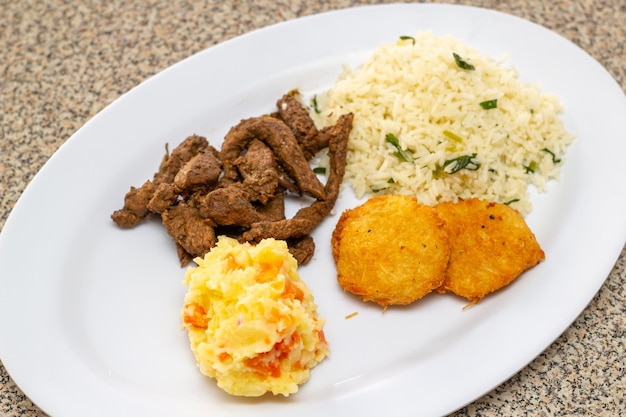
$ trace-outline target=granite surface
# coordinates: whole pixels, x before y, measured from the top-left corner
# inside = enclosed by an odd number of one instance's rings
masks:
[[[373,1],[321,0],[314,2],[299,0],[260,1],[240,0],[105,1],[37,0],[12,1],[0,0],[0,229],[24,188],[50,156],[83,124],[119,96],[147,78],[189,55],[233,37],[277,22],[354,5],[380,3]],[[531,363],[497,388],[456,412],[454,416],[511,416],[524,415],[611,416],[626,415],[626,290],[626,250],[621,256],[599,292],[571,326]],[[571,40],[600,62],[625,90],[626,82],[626,2],[622,0],[467,0],[450,2],[485,7],[519,16],[544,26]],[[16,386],[4,368],[0,366],[0,416],[45,416]]]

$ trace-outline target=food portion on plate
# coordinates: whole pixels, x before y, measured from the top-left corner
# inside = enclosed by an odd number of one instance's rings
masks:
[[[438,292],[451,292],[467,299],[473,304],[479,301],[486,295],[500,289],[509,284],[527,270],[545,259],[545,254],[533,233],[520,213],[507,205],[474,199],[468,199],[455,202],[442,202],[435,206],[436,213],[443,221],[451,246],[450,260],[447,269],[445,279]]]
[[[341,213],[330,240],[339,284],[346,290],[384,307],[410,304],[432,292],[457,294],[472,303],[505,286],[546,257],[523,217],[532,210],[527,191],[531,185],[544,192],[547,180],[558,179],[565,152],[573,138],[560,121],[562,106],[555,96],[541,92],[539,86],[522,83],[514,70],[451,37],[437,37],[425,31],[379,47],[361,67],[346,71],[329,90],[312,97],[312,106],[305,106],[297,89],[279,98],[275,113],[244,119],[228,131],[219,150],[210,145],[206,138],[193,134],[165,156],[155,176],[126,194],[123,207],[110,216],[122,228],[136,227],[147,215],[158,215],[176,245],[181,266],[195,260],[197,267],[188,268],[184,283],[189,286],[181,313],[200,372],[214,378],[223,390],[236,396],[286,395],[294,394],[329,351],[312,293],[298,275],[298,267],[311,261],[315,246],[310,232],[334,209],[345,178],[362,203]],[[301,207],[290,219],[285,216],[285,200],[296,195]],[[324,172],[327,182],[321,183],[319,173]]]
[[[336,264],[338,282],[345,290],[358,295],[365,301],[373,301],[384,307],[391,305],[404,305],[412,303],[438,288],[443,284],[450,255],[450,245],[447,234],[443,227],[443,222],[437,215],[434,208],[419,204],[415,197],[391,194],[368,199],[365,203],[353,209],[349,209],[343,212],[333,232],[331,242],[333,256]]]
[[[131,187],[124,199],[124,206],[111,215],[112,220],[121,228],[134,228],[150,215],[157,215],[176,244],[180,265],[185,266],[193,260],[198,266],[188,268],[184,283],[189,286],[182,311],[182,322],[187,331],[197,364],[202,374],[215,378],[219,387],[235,396],[256,397],[268,393],[287,396],[298,391],[298,387],[309,379],[311,369],[330,353],[311,290],[298,276],[298,266],[309,262],[316,247],[310,232],[332,211],[338,198],[345,171],[348,137],[354,117],[346,113],[331,125],[318,129],[305,106],[301,102],[297,91],[293,90],[279,99],[276,113],[245,119],[230,129],[218,151],[203,136],[191,135],[164,157],[157,173],[140,187]],[[324,171],[327,181],[323,184],[309,162],[322,149],[328,166]],[[285,216],[285,199],[297,197],[303,205],[290,219]]]
[[[514,67],[506,66],[503,58],[497,60],[482,54],[463,42],[450,36],[438,37],[429,32],[420,32],[412,36],[402,36],[397,42],[379,46],[363,64],[352,70],[347,68],[334,85],[327,91],[315,95],[316,120],[328,124],[345,112],[354,113],[354,126],[350,135],[346,179],[359,197],[375,194],[401,193],[416,196],[420,203],[430,205],[443,201],[473,198],[508,204],[525,215],[532,210],[528,189],[531,184],[542,192],[550,179],[558,179],[565,152],[575,136],[566,131],[560,118],[563,106],[555,95],[542,92],[539,85],[522,83]]]
[[[187,269],[184,283],[189,286],[184,301],[182,317],[198,367],[203,374],[215,378],[219,387],[232,395],[254,397],[268,393],[287,396],[298,391],[299,386],[309,379],[311,370],[330,353],[323,331],[324,320],[319,317],[313,295],[307,285],[299,278],[297,261],[288,250],[286,242],[273,239],[265,239],[254,245],[222,236],[212,250],[203,257],[194,259],[199,266]]]
[[[286,240],[290,250],[300,264],[308,263],[314,252],[315,244],[309,233],[331,212],[338,197],[345,170],[348,134],[352,128],[352,114],[343,114],[331,125],[318,129],[309,115],[309,111],[298,99],[298,93],[294,90],[278,100],[275,114],[244,119],[227,133],[219,151],[204,137],[196,135],[189,136],[171,152],[167,151],[156,174],[139,187],[132,187],[125,196],[123,207],[110,216],[118,226],[125,228],[135,227],[151,214],[160,216],[167,231],[175,241],[181,266],[185,266],[196,257],[205,255],[216,243],[218,236],[225,235],[247,242],[257,242],[267,237]],[[322,184],[308,161],[321,149],[327,149],[329,164],[326,184]],[[291,219],[285,219],[285,199],[287,195],[307,196],[313,199],[309,206],[301,208]]]
[[[331,241],[333,257],[337,268],[337,279],[342,288],[361,297],[365,301],[373,301],[384,307],[409,304],[434,291],[441,293],[450,292],[465,298],[472,304],[479,302],[484,296],[508,285],[525,271],[544,259],[545,255],[534,235],[519,212],[504,204],[472,199],[440,203],[432,207],[420,204],[415,197],[390,194],[370,198],[360,206],[343,212],[334,230]]]
[[[369,199],[361,206],[344,212],[333,233],[332,246],[340,285],[345,289],[384,306],[409,303],[434,290],[454,293],[476,304],[486,295],[507,285],[523,272],[545,258],[545,254],[523,218],[533,209],[528,195],[530,186],[543,193],[548,181],[558,179],[565,153],[574,136],[565,130],[561,117],[563,106],[555,95],[542,92],[540,86],[522,83],[515,70],[450,36],[438,37],[429,32],[419,32],[413,36],[401,36],[397,42],[380,46],[357,69],[346,68],[332,88],[312,97],[317,122],[330,123],[343,112],[354,114],[353,128],[350,134],[345,178],[359,198]],[[432,207],[439,222],[426,218],[423,206]],[[449,251],[449,260],[441,273],[441,257]],[[393,195],[407,195],[414,198],[411,209],[408,202]],[[434,247],[439,248],[439,257],[426,254]],[[449,245],[440,237],[441,232],[448,235]]]

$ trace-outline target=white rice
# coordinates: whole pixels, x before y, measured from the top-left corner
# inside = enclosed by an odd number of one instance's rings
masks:
[[[545,191],[547,180],[558,178],[566,149],[574,137],[564,129],[561,119],[562,105],[555,95],[542,93],[539,85],[522,84],[515,69],[504,66],[503,59],[497,60],[481,54],[464,43],[449,36],[438,37],[429,32],[421,32],[412,37],[379,47],[363,65],[353,71],[348,68],[330,90],[316,97],[320,114],[314,115],[320,125],[331,123],[341,114],[353,112],[355,116],[353,129],[350,136],[346,179],[359,198],[367,194],[398,193],[415,195],[421,203],[431,205],[440,202],[472,197],[509,204],[525,215],[531,210],[528,189],[530,183],[540,191]],[[386,140],[388,134],[395,135],[407,161],[397,156],[398,149]],[[475,70],[461,69],[452,53],[474,66]],[[479,103],[497,99],[497,108],[484,110]],[[463,158],[470,163],[463,169],[449,173],[457,164]]]

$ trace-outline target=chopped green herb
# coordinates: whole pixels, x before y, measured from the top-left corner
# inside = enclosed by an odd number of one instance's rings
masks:
[[[370,186],[370,188],[374,193],[382,191],[390,188],[390,186]],[[395,182],[396,181],[392,178],[390,178],[387,182],[387,184],[394,184]]]
[[[412,45],[415,45],[416,41],[414,37],[410,36],[408,36],[402,35],[404,36],[400,36],[400,40],[404,41],[406,40],[410,40],[412,41]]]
[[[458,135],[457,134],[444,129],[443,134],[443,135],[449,139],[451,139],[456,142],[463,143],[463,138]]]
[[[316,114],[320,114],[321,112],[318,106],[317,97],[318,96],[314,95],[311,100],[313,108]]]
[[[479,104],[484,110],[488,110],[492,109],[497,108],[497,99],[492,99],[494,100],[489,100],[481,102]]]
[[[516,199],[513,199],[502,204],[509,205],[513,203],[518,202],[521,200],[518,198],[514,198]]]
[[[396,136],[391,133],[388,133],[385,138],[387,142],[396,148],[396,152],[394,152],[394,155],[403,161],[407,162],[411,162],[413,159],[412,154],[408,151],[402,149]]]
[[[443,166],[437,165],[435,170],[433,174],[436,178],[440,177],[442,173],[446,173],[453,174],[463,169],[474,171],[478,170],[481,165],[475,159],[478,154],[474,153],[470,155],[463,155],[459,157],[448,160],[444,162]],[[451,169],[446,172],[446,168],[451,165]]]
[[[480,169],[480,164],[474,160],[478,154],[474,153],[470,155],[463,155],[459,157],[449,160],[444,161],[444,167],[445,169],[448,165],[452,165],[451,174],[453,174],[463,169],[466,169],[474,171]]]
[[[526,169],[526,173],[535,173],[538,167],[538,165],[536,161],[531,161],[528,166],[523,167]]]
[[[475,70],[475,66],[471,64],[464,60],[461,56],[454,52],[453,51],[453,56],[458,67],[462,69],[469,70]]]
[[[544,148],[540,151],[546,152],[550,154],[552,158],[552,162],[556,164],[561,162],[561,159],[557,159],[555,153],[548,149],[546,148]]]
[[[313,172],[317,174],[325,174],[326,172],[326,168],[324,167],[315,167],[314,169],[313,167]]]

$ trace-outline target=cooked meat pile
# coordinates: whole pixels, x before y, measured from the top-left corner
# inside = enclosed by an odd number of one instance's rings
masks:
[[[348,136],[352,128],[353,114],[340,116],[336,124],[320,129],[316,127],[307,109],[298,99],[298,91],[292,91],[277,101],[278,111],[270,115],[244,119],[228,132],[219,151],[209,144],[206,138],[196,135],[189,136],[171,152],[167,151],[157,173],[140,187],[131,187],[124,199],[124,206],[110,216],[119,227],[133,228],[151,213],[159,214],[165,227],[176,243],[180,264],[185,267],[195,256],[203,256],[215,245],[217,236],[226,235],[242,241],[256,242],[269,237],[286,241],[290,251],[300,264],[306,264],[312,257],[315,246],[310,233],[331,211],[337,199],[345,171]],[[325,185],[321,183],[308,162],[322,148],[328,148],[330,167]],[[295,195],[305,195],[314,199],[312,204],[299,210],[291,219],[285,216],[285,197],[287,193]]]

